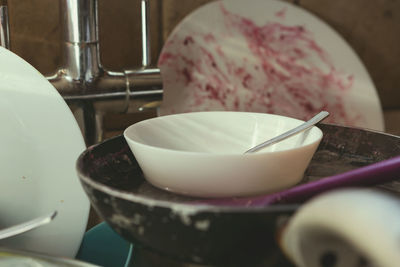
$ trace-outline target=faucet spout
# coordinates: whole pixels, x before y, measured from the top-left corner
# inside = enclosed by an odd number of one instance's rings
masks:
[[[87,92],[90,85],[94,84],[96,79],[102,75],[103,71],[99,60],[97,19],[97,0],[61,0],[61,14],[63,14],[64,38],[64,67],[54,75],[48,78],[63,95],[76,94],[82,94]],[[60,79],[65,81],[60,83]]]
[[[64,32],[64,67],[51,76],[47,77],[66,100],[102,100],[108,98],[115,98],[119,97],[129,99],[130,95],[136,97],[153,95],[153,97],[160,97],[162,93],[161,75],[158,69],[154,69],[149,71],[143,71],[139,70],[119,72],[106,70],[102,65],[100,61],[98,30],[98,11],[97,13],[98,0],[61,0],[61,8],[63,16]],[[149,67],[150,54],[148,46],[150,41],[149,38],[143,37],[146,50],[143,61],[145,67]],[[146,25],[143,30],[149,35],[147,26],[148,22],[147,16],[148,10],[148,2],[142,8],[142,16]],[[143,75],[147,78],[141,79],[137,79],[137,75]],[[140,83],[133,84],[133,80]],[[152,75],[148,75],[150,71]]]
[[[142,0],[142,24],[143,54],[142,67],[135,70],[126,70],[122,72],[109,71],[101,66],[98,33],[98,0],[60,0],[61,15],[63,13],[64,37],[64,60],[63,65],[54,75],[47,77],[67,102],[76,102],[83,107],[85,128],[100,131],[101,125],[94,125],[101,123],[101,119],[92,119],[105,112],[104,108],[100,111],[93,107],[93,102],[114,99],[122,99],[125,103],[112,108],[112,112],[126,112],[130,105],[130,100],[149,101],[156,101],[162,99],[162,86],[160,69],[150,67],[150,43],[148,27],[148,0]],[[92,130],[86,134],[88,144],[94,143],[92,136]]]

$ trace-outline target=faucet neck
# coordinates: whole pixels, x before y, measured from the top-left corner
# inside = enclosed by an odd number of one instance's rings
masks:
[[[101,74],[102,70],[99,58],[100,58],[98,46],[98,29],[97,25],[98,19],[97,4],[97,0],[61,0],[61,14],[63,14],[65,47],[65,74],[69,79],[82,82],[85,84],[92,81]]]
[[[72,43],[87,43],[98,42],[98,30],[97,25],[98,21],[97,10],[97,0],[61,0],[61,7],[65,28],[64,35],[65,33],[65,41]]]

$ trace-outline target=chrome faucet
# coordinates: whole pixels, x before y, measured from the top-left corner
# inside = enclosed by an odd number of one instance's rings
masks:
[[[120,99],[125,103],[121,105],[120,111],[126,111],[130,102],[135,100],[148,101],[160,100],[162,96],[162,82],[159,68],[151,68],[149,24],[148,16],[149,10],[149,0],[141,0],[142,29],[142,66],[135,69],[118,72],[108,70],[103,67],[100,61],[100,54],[98,34],[98,0],[60,0],[61,13],[64,30],[64,42],[63,46],[64,64],[57,72],[47,78],[55,87],[67,102],[78,106],[82,108],[85,140],[88,146],[102,140],[102,120],[95,117],[103,112],[95,109],[93,103],[97,101],[104,101],[116,99]],[[0,45],[9,48],[7,0],[0,0]]]

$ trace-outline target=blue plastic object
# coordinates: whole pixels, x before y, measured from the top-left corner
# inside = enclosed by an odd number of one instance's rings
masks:
[[[124,267],[129,261],[132,251],[132,245],[121,237],[109,227],[107,223],[103,222],[89,230],[84,236],[82,243],[76,258],[79,260],[102,266],[107,267]]]

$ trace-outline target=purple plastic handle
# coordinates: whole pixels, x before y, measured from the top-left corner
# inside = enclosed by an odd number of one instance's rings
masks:
[[[272,204],[295,203],[300,203],[310,198],[319,194],[336,188],[364,186],[371,186],[388,182],[396,179],[400,179],[400,156],[398,156],[393,158],[376,163],[340,174],[328,177],[315,181],[304,184],[276,193],[270,195],[247,198],[212,199],[201,201],[202,204],[224,205],[235,206],[239,205],[250,206],[263,206]]]

